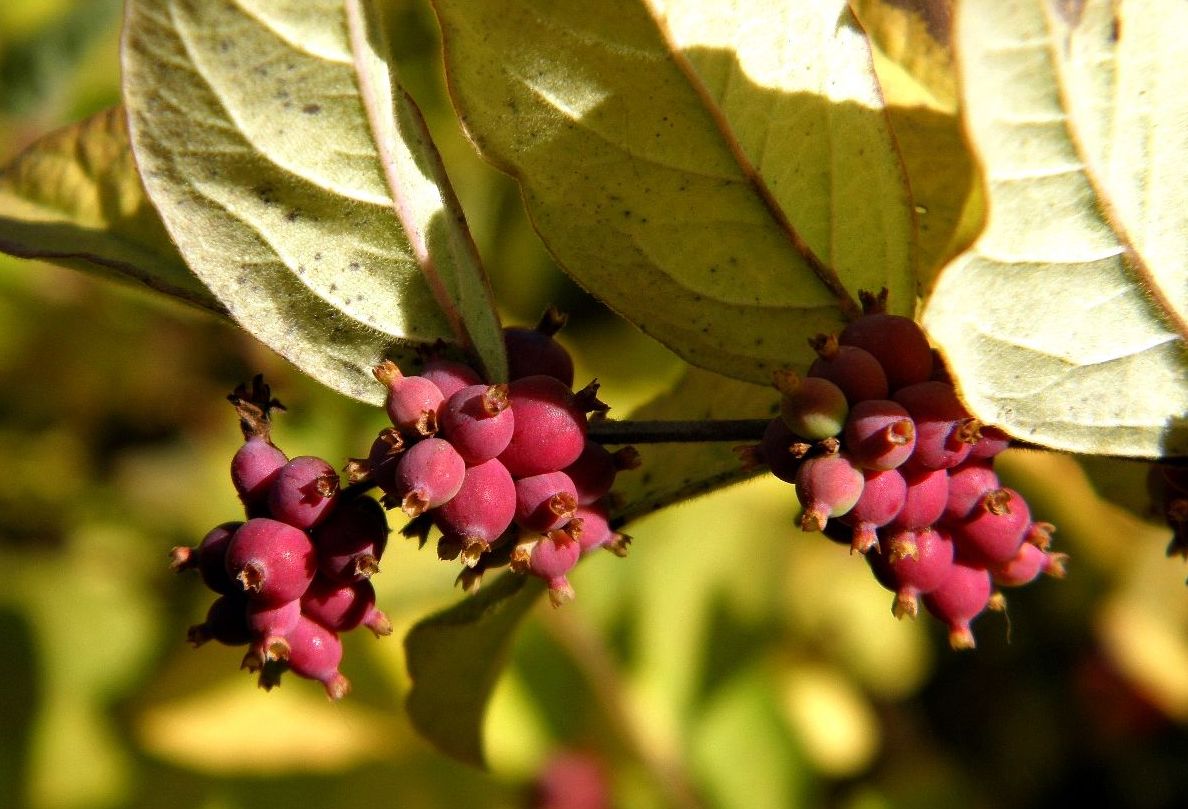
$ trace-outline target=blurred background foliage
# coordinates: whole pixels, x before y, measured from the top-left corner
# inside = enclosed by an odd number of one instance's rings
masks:
[[[202,619],[208,597],[197,579],[170,574],[166,554],[238,512],[226,467],[240,439],[225,393],[260,370],[287,406],[274,435],[287,452],[339,459],[361,453],[382,421],[379,413],[320,388],[227,324],[143,292],[52,267],[0,257],[0,522],[0,807],[43,809],[154,807],[233,809],[261,806],[517,807],[526,805],[526,786],[558,750],[584,750],[603,764],[617,807],[848,807],[1038,807],[1059,804],[1171,807],[1188,805],[1188,601],[1181,564],[1163,558],[1168,531],[1143,519],[1143,466],[1019,452],[1001,461],[1005,480],[1025,493],[1038,517],[1059,524],[1058,548],[1072,554],[1071,576],[1011,594],[1009,615],[980,618],[976,653],[951,654],[938,627],[927,621],[898,623],[889,614],[890,597],[843,548],[797,530],[790,488],[761,478],[634,523],[632,556],[591,558],[574,576],[578,601],[558,611],[542,605],[523,628],[487,719],[488,774],[441,757],[415,736],[400,706],[408,685],[399,637],[418,617],[458,599],[452,568],[398,540],[375,583],[398,634],[379,642],[352,632],[343,666],[356,690],[341,704],[328,704],[317,684],[295,680],[266,695],[238,670],[239,650],[187,647],[184,628]],[[527,224],[513,184],[478,161],[450,113],[438,64],[436,29],[424,4],[405,0],[392,26],[405,82],[425,109],[472,224],[507,322],[532,322],[549,301],[572,313],[564,338],[620,415],[655,394],[681,372],[681,362],[603,309],[554,268]],[[118,0],[7,0],[0,4],[0,155],[5,161],[39,135],[118,102]]]

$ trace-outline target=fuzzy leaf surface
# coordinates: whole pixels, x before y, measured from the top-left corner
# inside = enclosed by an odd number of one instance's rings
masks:
[[[532,222],[561,266],[614,309],[694,364],[742,380],[766,383],[775,367],[812,362],[806,336],[840,329],[859,289],[890,288],[893,309],[911,312],[916,294],[912,216],[902,166],[892,140],[865,38],[843,2],[620,0],[594,4],[577,0],[433,0],[441,26],[451,94],[468,133],[484,157],[519,180]]]
[[[0,250],[18,257],[40,259],[87,271],[119,276],[218,313],[223,308],[186,266],[144,193],[131,155],[123,109],[113,108],[51,133],[37,141],[0,171]]]
[[[506,373],[498,323],[476,252],[420,113],[392,76],[385,46],[365,0],[203,2],[131,0],[127,3],[123,45],[124,89],[133,148],[147,191],[186,261],[241,326],[321,382],[358,399],[379,403],[383,393],[368,371],[383,356],[406,360],[412,348],[442,339],[469,346],[493,379]]]
[[[1181,90],[1188,57],[1179,40],[1188,23],[1188,6],[1169,0],[1052,4],[1032,0],[1007,6],[987,0],[971,0],[961,7],[956,34],[968,132],[981,163],[989,196],[988,228],[973,247],[944,271],[926,308],[924,325],[944,350],[966,401],[976,416],[1026,440],[1074,452],[1147,457],[1188,454],[1188,162],[1188,97]]]

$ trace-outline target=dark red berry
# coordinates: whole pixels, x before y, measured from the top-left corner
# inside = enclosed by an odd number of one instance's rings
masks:
[[[268,518],[255,518],[248,521],[235,532],[227,548],[226,560],[227,572],[253,600],[276,605],[299,599],[311,581],[318,565],[314,547],[305,533],[287,524]]]
[[[415,517],[427,511],[443,505],[456,495],[461,487],[466,471],[466,465],[462,457],[447,440],[435,437],[421,440],[402,454],[394,470],[392,496],[408,516]]]
[[[829,519],[841,516],[850,510],[861,496],[864,484],[864,474],[843,452],[807,458],[802,465],[797,475],[795,484],[797,496],[804,509],[800,524],[804,531],[822,531]]]
[[[854,346],[864,349],[876,358],[886,374],[890,390],[895,391],[902,387],[929,380],[933,369],[933,359],[932,350],[922,329],[912,320],[905,317],[883,313],[876,313],[862,316],[848,324],[838,338],[839,344]]]
[[[892,610],[896,617],[910,616],[914,618],[918,612],[918,597],[934,590],[942,584],[950,574],[954,558],[954,547],[950,537],[932,528],[919,531],[902,530],[892,534],[884,544],[883,554],[896,582],[896,596]]]
[[[949,470],[948,495],[943,518],[949,521],[958,521],[968,517],[987,494],[1000,488],[999,480],[993,469],[991,460],[972,457],[953,469]]]
[[[478,373],[469,366],[458,362],[437,358],[427,362],[422,370],[420,376],[434,384],[445,399],[449,399],[454,393],[465,387],[481,384],[482,380]]]
[[[439,388],[430,380],[417,376],[405,376],[395,364],[385,360],[373,369],[373,375],[388,388],[385,406],[389,417],[395,427],[404,435],[411,438],[420,438],[434,434],[437,430],[437,415],[444,401],[444,396]]]
[[[755,456],[749,462],[766,464],[777,478],[788,483],[795,483],[796,475],[810,446],[803,438],[793,433],[781,417],[776,417],[770,421],[757,447],[745,448]]]
[[[573,483],[576,489],[579,504],[592,504],[610,492],[619,468],[618,455],[610,452],[597,442],[587,440],[579,458],[563,470]],[[633,457],[638,463],[638,453]],[[632,448],[624,448],[621,452]]]
[[[448,398],[439,414],[440,435],[446,438],[469,466],[495,458],[507,448],[513,434],[515,419],[508,397],[508,385],[488,385],[481,384],[466,387],[456,392]]]
[[[808,369],[808,376],[825,378],[837,385],[844,393],[851,406],[862,401],[887,398],[889,391],[887,377],[880,363],[870,352],[856,346],[839,344],[836,336],[820,335],[810,341],[819,356]]]
[[[246,614],[247,600],[240,594],[222,595],[213,602],[208,610],[204,623],[191,626],[187,634],[188,641],[197,647],[211,640],[230,646],[245,645],[251,641],[252,633],[247,621]]]
[[[301,611],[308,617],[334,632],[345,632],[362,625],[367,626],[377,637],[391,634],[392,626],[386,615],[375,607],[375,591],[370,581],[366,580],[343,584],[323,576],[317,576],[301,599]]]
[[[252,647],[244,661],[244,667],[254,671],[259,670],[267,660],[286,660],[290,651],[287,637],[296,626],[301,610],[300,600],[294,600],[277,605],[257,602],[250,602],[247,609],[247,620],[253,636]]]
[[[379,562],[386,546],[389,530],[384,509],[374,500],[368,497],[358,497],[345,503],[317,528],[313,535],[320,572],[336,581],[346,583],[367,579],[379,571]]]
[[[927,381],[897,390],[893,398],[909,412],[916,426],[916,445],[912,457],[913,464],[934,469],[948,469],[956,466],[967,458],[980,434],[980,422],[972,418],[958,398],[952,386],[941,382]]]
[[[399,431],[392,426],[380,431],[369,450],[367,461],[367,474],[384,492],[391,492],[394,487],[394,472],[397,462],[407,446]]]
[[[866,469],[885,470],[897,468],[910,458],[915,448],[916,440],[915,426],[906,409],[897,403],[889,400],[867,400],[856,404],[851,410],[843,432],[843,444],[858,464]]]
[[[586,417],[569,388],[553,377],[536,374],[513,381],[509,386],[509,397],[515,417],[514,431],[508,446],[498,457],[514,477],[521,477],[563,469],[578,459],[585,445]]]
[[[241,588],[228,576],[225,564],[226,550],[232,536],[243,522],[228,522],[220,525],[209,531],[195,548],[181,547],[174,548],[171,553],[173,570],[178,571],[197,568],[206,586],[217,593],[228,594],[242,592]]]
[[[340,482],[336,471],[325,460],[312,456],[299,456],[289,461],[280,471],[270,491],[268,502],[271,517],[303,530],[312,528],[328,515],[337,501]]]
[[[519,327],[504,328],[504,340],[507,353],[510,381],[536,375],[545,375],[555,378],[568,388],[572,387],[574,379],[574,368],[572,359],[567,350],[556,341],[551,332]]]

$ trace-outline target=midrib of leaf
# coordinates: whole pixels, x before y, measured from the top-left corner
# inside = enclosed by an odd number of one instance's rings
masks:
[[[724,142],[740,170],[749,182],[774,222],[817,277],[834,296],[844,314],[851,318],[857,317],[862,311],[834,270],[823,261],[799,234],[772,193],[761,174],[746,155],[738,138],[720,106],[716,104],[696,70],[675,42],[670,31],[652,3],[645,1],[645,7],[671,57],[715,123]],[[830,235],[835,239],[835,229]]]
[[[394,120],[394,110],[384,103],[385,98],[374,85],[371,71],[376,65],[367,65],[366,56],[371,52],[367,46],[368,28],[361,3],[366,0],[345,0],[344,4],[352,59],[361,99],[370,127],[371,139],[375,146],[390,196],[392,207],[406,234],[414,255],[434,295],[446,316],[457,339],[464,347],[471,344],[460,314],[443,282],[429,253],[425,235],[412,211],[396,172],[396,157],[387,138],[383,137],[385,122]],[[411,107],[417,124],[423,124],[423,119],[409,97],[400,99]]]
[[[1123,264],[1133,275],[1165,322],[1183,341],[1188,342],[1188,320],[1180,316],[1150,268],[1124,223],[1122,215],[1114,204],[1110,193],[1102,177],[1104,169],[1096,164],[1081,135],[1082,124],[1078,126],[1074,116],[1078,107],[1073,102],[1066,60],[1062,59],[1058,50],[1061,46],[1060,26],[1054,17],[1059,12],[1050,4],[1043,4],[1046,22],[1051,35],[1048,37],[1049,53],[1064,112],[1063,126],[1082,165],[1083,173],[1091,189],[1103,217],[1109,225],[1123,248]],[[1111,127],[1117,126],[1121,106],[1119,95],[1120,89],[1117,77],[1117,49],[1115,49],[1110,66],[1112,76],[1113,110],[1109,123]],[[1116,142],[1111,135],[1111,143]]]

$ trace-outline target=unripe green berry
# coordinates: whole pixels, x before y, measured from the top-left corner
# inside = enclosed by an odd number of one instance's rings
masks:
[[[801,378],[790,372],[779,372],[775,378],[775,386],[783,394],[780,407],[783,420],[794,433],[808,440],[819,440],[838,435],[844,427],[849,410],[845,393],[834,383],[821,377],[809,377]]]

